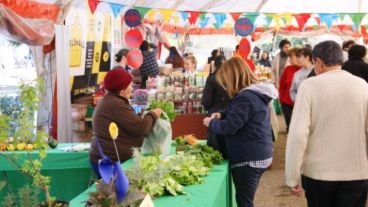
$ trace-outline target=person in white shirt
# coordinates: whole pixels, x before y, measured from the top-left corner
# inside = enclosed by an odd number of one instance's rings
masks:
[[[301,56],[299,57],[297,57],[299,64],[302,68],[303,69],[301,69],[295,73],[293,78],[292,83],[290,90],[290,96],[293,102],[295,102],[296,95],[298,90],[298,88],[302,81],[306,79],[313,69],[312,54],[312,50],[309,48],[305,47],[302,49]]]
[[[368,124],[368,84],[363,80],[341,69],[343,58],[341,47],[335,41],[325,41],[316,45],[313,50],[314,70],[318,76],[302,81],[298,91],[289,133],[287,139],[285,166],[286,183],[290,188],[292,193],[299,196],[302,192],[300,184],[300,177],[307,201],[309,207],[365,207],[367,198],[368,174],[367,144]]]

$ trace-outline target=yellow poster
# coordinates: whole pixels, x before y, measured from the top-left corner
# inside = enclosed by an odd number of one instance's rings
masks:
[[[83,42],[82,41],[82,32],[81,30],[82,26],[80,23],[80,21],[79,14],[76,14],[74,21],[75,22],[71,25],[70,38],[69,42],[70,52],[70,66],[71,68],[75,67],[79,67],[81,65],[82,55]]]

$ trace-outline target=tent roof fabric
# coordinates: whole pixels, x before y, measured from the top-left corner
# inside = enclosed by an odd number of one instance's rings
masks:
[[[274,13],[368,13],[368,1],[364,0],[99,0],[102,2],[107,2],[120,4],[130,6],[164,9],[170,9],[182,11],[195,11],[218,12],[251,12]],[[57,0],[38,0],[40,2],[53,3]],[[75,0],[75,2],[86,2],[86,0]]]

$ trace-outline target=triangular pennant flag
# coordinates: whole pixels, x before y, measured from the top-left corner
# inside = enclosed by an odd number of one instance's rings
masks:
[[[226,14],[222,13],[213,13],[213,15],[216,21],[216,24],[214,24],[216,29],[220,28],[220,26],[221,28],[226,18]]]
[[[169,22],[170,19],[172,14],[174,11],[175,10],[163,9],[161,10],[160,11],[161,15],[162,15],[164,23],[165,22]]]
[[[245,17],[249,19],[249,21],[250,19],[253,24],[254,24],[254,23],[256,19],[259,15],[260,14],[252,13],[248,13],[250,14],[246,14]]]
[[[182,17],[182,18],[184,21],[187,20],[189,15],[188,12],[182,11],[180,11],[180,13]]]
[[[198,17],[201,13],[202,12],[193,11],[189,11],[190,17],[189,18],[189,22],[194,25],[195,24]]]
[[[342,20],[343,20],[346,14],[347,13],[338,13],[337,16]]]
[[[201,13],[198,17],[200,20],[204,20],[207,14],[208,13],[203,12],[205,13]]]
[[[92,14],[94,14],[95,11],[97,7],[100,2],[101,1],[95,0],[88,0],[89,7]]]
[[[210,18],[209,17],[205,17],[200,19],[200,23],[199,24],[201,28],[203,28],[207,26]]]
[[[303,31],[304,29],[304,27],[311,15],[312,14],[303,13],[305,14],[298,14],[294,15],[295,18],[299,26],[299,31]]]
[[[150,8],[138,7],[134,7],[134,9],[136,9],[139,13],[141,17],[141,20],[143,20],[145,16],[145,15],[148,11],[149,9],[150,11]]]
[[[118,16],[124,6],[124,5],[112,3],[107,3],[109,4],[111,8],[115,18]]]
[[[292,14],[283,14],[282,17],[284,19],[286,26],[289,26],[291,23],[293,17]]]
[[[232,17],[235,23],[237,21],[242,14],[243,13],[230,13],[230,14]]]
[[[319,14],[319,16],[321,20],[321,22],[326,24],[327,28],[330,29],[333,23],[337,18],[337,15],[335,14]]]
[[[266,19],[264,20],[266,20],[266,24],[269,26],[271,23],[273,19],[273,15],[271,14],[265,14]]]
[[[358,28],[359,27],[361,22],[362,22],[362,20],[365,16],[367,14],[363,13],[357,13],[353,14],[349,14],[350,17],[354,23],[356,27],[354,28]]]
[[[273,19],[275,23],[275,28],[278,32],[279,31],[281,26],[280,22],[281,20],[281,16],[277,14],[274,14],[273,17]]]
[[[155,20],[155,16],[157,11],[153,9],[152,9],[148,11],[147,10],[146,17],[149,21],[154,21]]]

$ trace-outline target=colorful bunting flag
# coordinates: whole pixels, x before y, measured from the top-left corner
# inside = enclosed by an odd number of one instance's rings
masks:
[[[195,24],[198,17],[202,12],[194,11],[189,11],[190,16],[189,18],[189,22],[194,25]]]
[[[154,21],[155,20],[155,16],[157,11],[154,9],[150,9],[152,10],[147,11],[146,15],[145,13],[147,19],[150,21]]]
[[[136,9],[138,11],[140,15],[142,20],[143,20],[146,14],[150,9],[151,8],[138,7],[134,7],[134,9]]]
[[[281,16],[278,14],[273,14],[273,19],[275,24],[275,28],[278,32],[280,29],[281,25],[280,20],[281,22]]]
[[[216,29],[217,29],[221,27],[222,27],[223,24],[226,19],[226,14],[222,13],[213,13],[214,19],[215,17],[216,23],[214,25]]]
[[[175,10],[163,9],[161,10],[160,11],[161,15],[162,15],[164,23],[165,22],[169,22],[170,19],[174,11]]]
[[[124,6],[124,5],[112,3],[107,3],[109,4],[111,8],[115,18],[119,15],[121,11]]]
[[[338,17],[336,14],[318,14],[322,23],[325,23],[328,29],[330,29],[331,28],[333,23]]]
[[[182,18],[184,21],[188,19],[189,13],[185,11],[180,11],[180,13],[182,17]]]
[[[287,26],[291,25],[292,19],[293,18],[292,14],[288,14],[290,13],[286,14],[283,14],[282,17],[284,19],[286,26]]]
[[[230,13],[230,14],[232,17],[235,23],[237,21],[242,14],[243,13]]]
[[[93,15],[97,7],[100,2],[101,1],[95,0],[88,0],[88,4],[91,12]]]
[[[294,17],[296,20],[299,26],[299,31],[304,31],[304,27],[311,15],[311,14],[304,13],[302,14],[298,14],[294,15]]]
[[[364,13],[357,13],[353,14],[349,14],[350,18],[351,18],[355,25],[353,25],[353,28],[354,30],[359,27],[362,21],[366,14]]]

